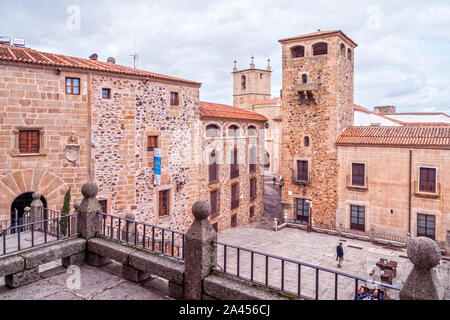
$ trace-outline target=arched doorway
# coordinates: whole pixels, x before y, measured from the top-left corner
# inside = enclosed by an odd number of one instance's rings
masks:
[[[34,192],[29,192],[21,195],[16,198],[13,202],[11,206],[11,227],[17,226],[22,224],[23,214],[24,216],[24,210],[25,208],[30,206],[33,200],[32,196]],[[44,208],[47,208],[47,202],[46,200],[42,195],[41,200],[44,206]]]

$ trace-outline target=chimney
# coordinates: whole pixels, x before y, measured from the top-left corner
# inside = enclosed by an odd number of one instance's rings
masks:
[[[94,54],[92,54],[89,58],[92,60],[97,61],[98,60],[98,56],[95,52]]]
[[[396,114],[396,107],[394,106],[376,106],[378,107],[374,107],[374,112],[377,113],[385,115],[389,115]]]

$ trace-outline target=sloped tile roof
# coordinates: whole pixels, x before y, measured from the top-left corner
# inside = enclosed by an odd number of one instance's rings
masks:
[[[337,141],[337,145],[371,145],[394,146],[409,146],[430,147],[450,149],[450,127],[379,127],[375,126],[367,127],[357,127],[351,126],[346,129],[339,137]]]
[[[358,45],[340,30],[331,30],[327,31],[319,31],[310,33],[282,39],[278,41],[281,43],[293,40],[299,40],[312,38],[325,36],[334,35],[339,35],[346,39],[356,47]]]
[[[371,111],[370,110],[363,107],[355,104],[354,107],[354,109],[360,111],[375,115],[380,117],[398,124],[404,125],[405,123],[401,121],[394,119],[391,118],[382,114]]]
[[[56,54],[37,51],[32,49],[0,45],[0,61],[22,63],[33,65],[51,66],[63,68],[71,68],[83,70],[106,72],[110,73],[134,76],[145,77],[158,80],[166,80],[194,85],[200,86],[201,83],[174,77],[136,69],[116,64],[99,61]]]
[[[200,102],[200,113],[201,117],[213,117],[220,118],[237,119],[241,119],[261,121],[267,121],[268,119],[264,116],[260,114],[250,111],[235,107],[227,105],[220,104],[207,102]]]

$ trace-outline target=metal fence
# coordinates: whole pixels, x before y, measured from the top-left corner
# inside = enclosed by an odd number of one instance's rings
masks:
[[[101,235],[107,238],[130,244],[154,252],[180,260],[184,260],[184,253],[185,233],[180,232],[165,228],[152,225],[145,223],[118,217],[106,214],[102,214],[102,230]]]
[[[71,238],[77,237],[78,235],[76,225],[77,214],[62,216],[60,212],[47,209],[43,209],[45,219],[40,219],[33,222],[31,216],[25,216],[19,220],[21,222],[0,231],[1,242],[0,247],[0,256],[5,256],[33,248]]]
[[[372,285],[382,292],[385,299],[397,299],[398,294],[401,289],[391,285],[313,265],[232,245],[216,241],[219,256],[216,271],[247,281],[280,291],[293,296],[308,300],[317,300],[321,299],[330,300],[350,300],[355,299],[359,289],[363,286]]]

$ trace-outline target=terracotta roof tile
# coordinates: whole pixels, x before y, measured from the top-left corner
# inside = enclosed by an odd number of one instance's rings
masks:
[[[241,119],[261,121],[267,121],[268,119],[262,115],[257,113],[232,106],[214,103],[204,102],[200,102],[200,113],[201,117],[216,117],[220,118]]]
[[[305,39],[318,37],[332,35],[339,35],[345,38],[346,39],[356,47],[358,45],[340,30],[330,30],[328,31],[321,31],[305,34],[300,35],[283,39],[279,40],[280,43],[287,42],[285,41],[298,40]]]
[[[395,146],[411,146],[430,147],[450,149],[450,127],[364,127],[356,127],[352,126],[347,128],[339,137],[337,141],[337,145],[372,145]]]
[[[363,107],[355,104],[354,107],[355,110],[357,110],[368,113],[375,115],[393,122],[399,124],[404,125],[405,123],[401,121],[394,119],[391,118],[382,114],[377,113]]]
[[[174,77],[136,69],[116,64],[93,60],[73,57],[37,51],[32,49],[7,46],[0,45],[0,61],[22,63],[37,65],[72,68],[84,70],[106,72],[133,76],[144,77],[159,80],[167,80],[200,86],[201,83]]]

